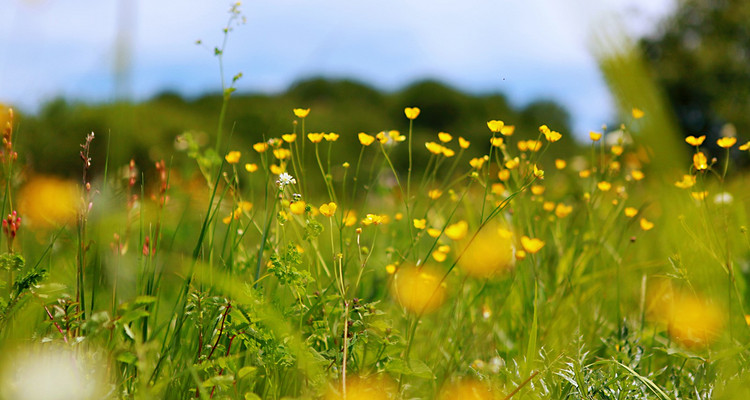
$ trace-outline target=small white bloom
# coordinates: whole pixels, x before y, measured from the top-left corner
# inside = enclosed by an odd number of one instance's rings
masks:
[[[726,192],[722,192],[715,195],[713,201],[717,204],[728,204],[732,203],[733,199],[733,197],[730,193]]]
[[[286,172],[281,173],[278,178],[276,182],[280,189],[284,189],[287,185],[292,185],[297,183],[295,178],[291,175]]]

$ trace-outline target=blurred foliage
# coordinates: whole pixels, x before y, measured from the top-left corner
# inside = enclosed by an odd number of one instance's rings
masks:
[[[346,150],[337,153],[341,158],[332,161],[341,161],[351,151],[358,151],[357,132],[376,133],[383,130],[408,130],[408,121],[402,112],[405,106],[419,106],[423,112],[414,125],[415,145],[420,146],[426,141],[433,140],[439,130],[462,136],[476,144],[487,140],[486,144],[471,146],[478,154],[489,148],[489,132],[486,125],[488,116],[516,126],[516,137],[532,139],[539,136],[538,127],[544,123],[563,134],[563,140],[551,150],[556,155],[568,154],[575,145],[570,134],[570,116],[562,106],[553,102],[540,100],[521,107],[513,107],[501,93],[470,95],[435,81],[417,82],[397,92],[385,93],[358,82],[316,78],[296,83],[283,93],[272,95],[238,93],[233,95],[227,112],[224,135],[231,136],[227,150],[248,150],[253,143],[295,130],[292,109],[296,107],[312,108],[312,112],[306,120],[305,132],[317,132],[323,129],[341,134]],[[124,165],[133,157],[138,165],[148,165],[160,159],[169,160],[175,153],[174,138],[187,131],[192,131],[199,144],[213,143],[217,129],[217,118],[222,102],[220,94],[212,94],[193,99],[182,98],[179,94],[166,92],[140,103],[88,104],[59,99],[46,103],[37,115],[24,115],[19,131],[18,146],[31,171],[46,173],[78,174],[80,163],[76,154],[85,135],[93,131],[97,136],[92,153],[99,162],[94,162],[94,168],[103,169],[108,147],[110,165]],[[398,169],[406,168],[406,158],[398,154],[393,161]]]
[[[678,0],[675,13],[663,21],[658,33],[639,41],[659,84],[664,88],[685,135],[708,135],[710,146],[720,136],[726,136],[725,126],[729,123],[733,124],[737,132],[745,133],[750,130],[750,23],[750,2],[743,0]]]

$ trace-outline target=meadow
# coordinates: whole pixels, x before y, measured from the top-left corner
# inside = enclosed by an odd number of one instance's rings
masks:
[[[681,135],[664,127],[669,117],[648,92],[617,91],[622,120],[614,126],[593,127],[579,143],[555,150],[568,139],[553,122],[529,128],[492,112],[485,116],[480,131],[415,133],[415,123],[431,116],[417,104],[400,104],[396,125],[365,132],[356,130],[332,132],[316,121],[317,108],[301,103],[284,111],[290,128],[253,139],[233,130],[228,114],[237,77],[225,84],[215,133],[180,132],[167,156],[146,162],[110,157],[112,137],[105,132],[80,132],[80,146],[55,150],[77,164],[76,170],[34,173],[25,161],[35,156],[16,144],[25,124],[9,107],[0,110],[4,193],[0,301],[0,398],[5,399],[619,399],[750,399],[748,284],[750,273],[747,173],[735,165],[748,162],[750,145],[728,129],[717,139]],[[602,65],[609,78],[642,76],[627,58],[608,57]]]

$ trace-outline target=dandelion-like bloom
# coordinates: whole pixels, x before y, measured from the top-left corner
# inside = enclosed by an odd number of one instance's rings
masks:
[[[294,114],[299,118],[304,118],[308,116],[310,111],[310,108],[304,109],[300,108],[297,108],[293,109]]]
[[[598,189],[602,191],[602,192],[606,192],[610,190],[612,186],[611,183],[610,183],[606,181],[600,181],[602,182],[598,182],[597,185]]]
[[[487,122],[487,125],[491,132],[496,133],[500,133],[504,125],[504,122],[499,120],[491,120]]]
[[[375,138],[375,137],[363,132],[358,133],[358,138],[360,142],[363,146],[368,146],[374,142]]]
[[[226,162],[230,164],[235,164],[239,162],[241,156],[241,152],[237,151],[230,151],[225,157]]]
[[[279,175],[277,180],[276,182],[279,187],[278,188],[283,190],[286,186],[291,185],[293,185],[297,183],[296,179],[291,175],[288,173],[284,172]]]
[[[735,137],[723,137],[717,140],[717,144],[719,147],[726,148],[726,149],[730,148],[736,144],[737,140]]]
[[[515,126],[513,125],[506,125],[501,128],[500,133],[504,136],[511,136],[514,134],[515,130]]]
[[[332,202],[329,202],[329,203],[321,205],[319,208],[320,213],[325,216],[328,217],[332,217],[335,213],[337,207],[336,203]]]
[[[692,146],[698,147],[698,146],[702,145],[706,138],[705,134],[697,138],[691,135],[687,137],[686,136],[685,141]]]
[[[512,233],[505,228],[495,225],[485,227],[479,231],[473,239],[469,239],[459,245],[459,249],[463,249],[461,257],[458,261],[458,266],[470,276],[481,278],[487,278],[505,273],[511,270],[515,264],[513,243],[512,242]]]
[[[485,159],[483,158],[473,158],[470,160],[470,164],[472,168],[477,169],[481,169],[485,162]]]
[[[28,221],[29,225],[45,228],[50,228],[74,222],[81,196],[75,183],[55,177],[45,176],[38,176],[30,179],[26,185],[21,188],[18,197],[19,203],[18,208],[24,218],[24,223]]]
[[[447,296],[445,283],[441,282],[442,274],[426,266],[419,268],[411,266],[402,266],[398,271],[393,281],[392,294],[399,303],[410,312],[418,314],[427,313],[434,311],[442,305]]]
[[[631,113],[634,119],[638,119],[642,118],[645,114],[641,109],[633,107]]]
[[[420,109],[416,107],[407,107],[403,110],[405,114],[408,119],[413,120],[417,118],[420,113]]]
[[[700,152],[698,152],[694,154],[693,159],[693,164],[696,170],[700,171],[708,169],[708,161],[704,153]]]
[[[594,132],[595,131],[590,131],[589,134],[590,139],[595,142],[600,140],[602,136],[602,133]]]
[[[634,180],[639,181],[643,179],[644,179],[645,175],[642,171],[638,170],[635,170],[631,171],[631,176]]]

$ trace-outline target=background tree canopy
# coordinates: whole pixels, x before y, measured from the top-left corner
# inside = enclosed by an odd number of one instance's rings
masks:
[[[731,123],[741,135],[750,130],[750,2],[743,0],[679,0],[675,13],[663,21],[657,34],[639,41],[655,73],[657,80],[665,90],[685,135],[707,135],[711,139],[716,139],[727,124]],[[712,145],[716,141],[708,140]]]

